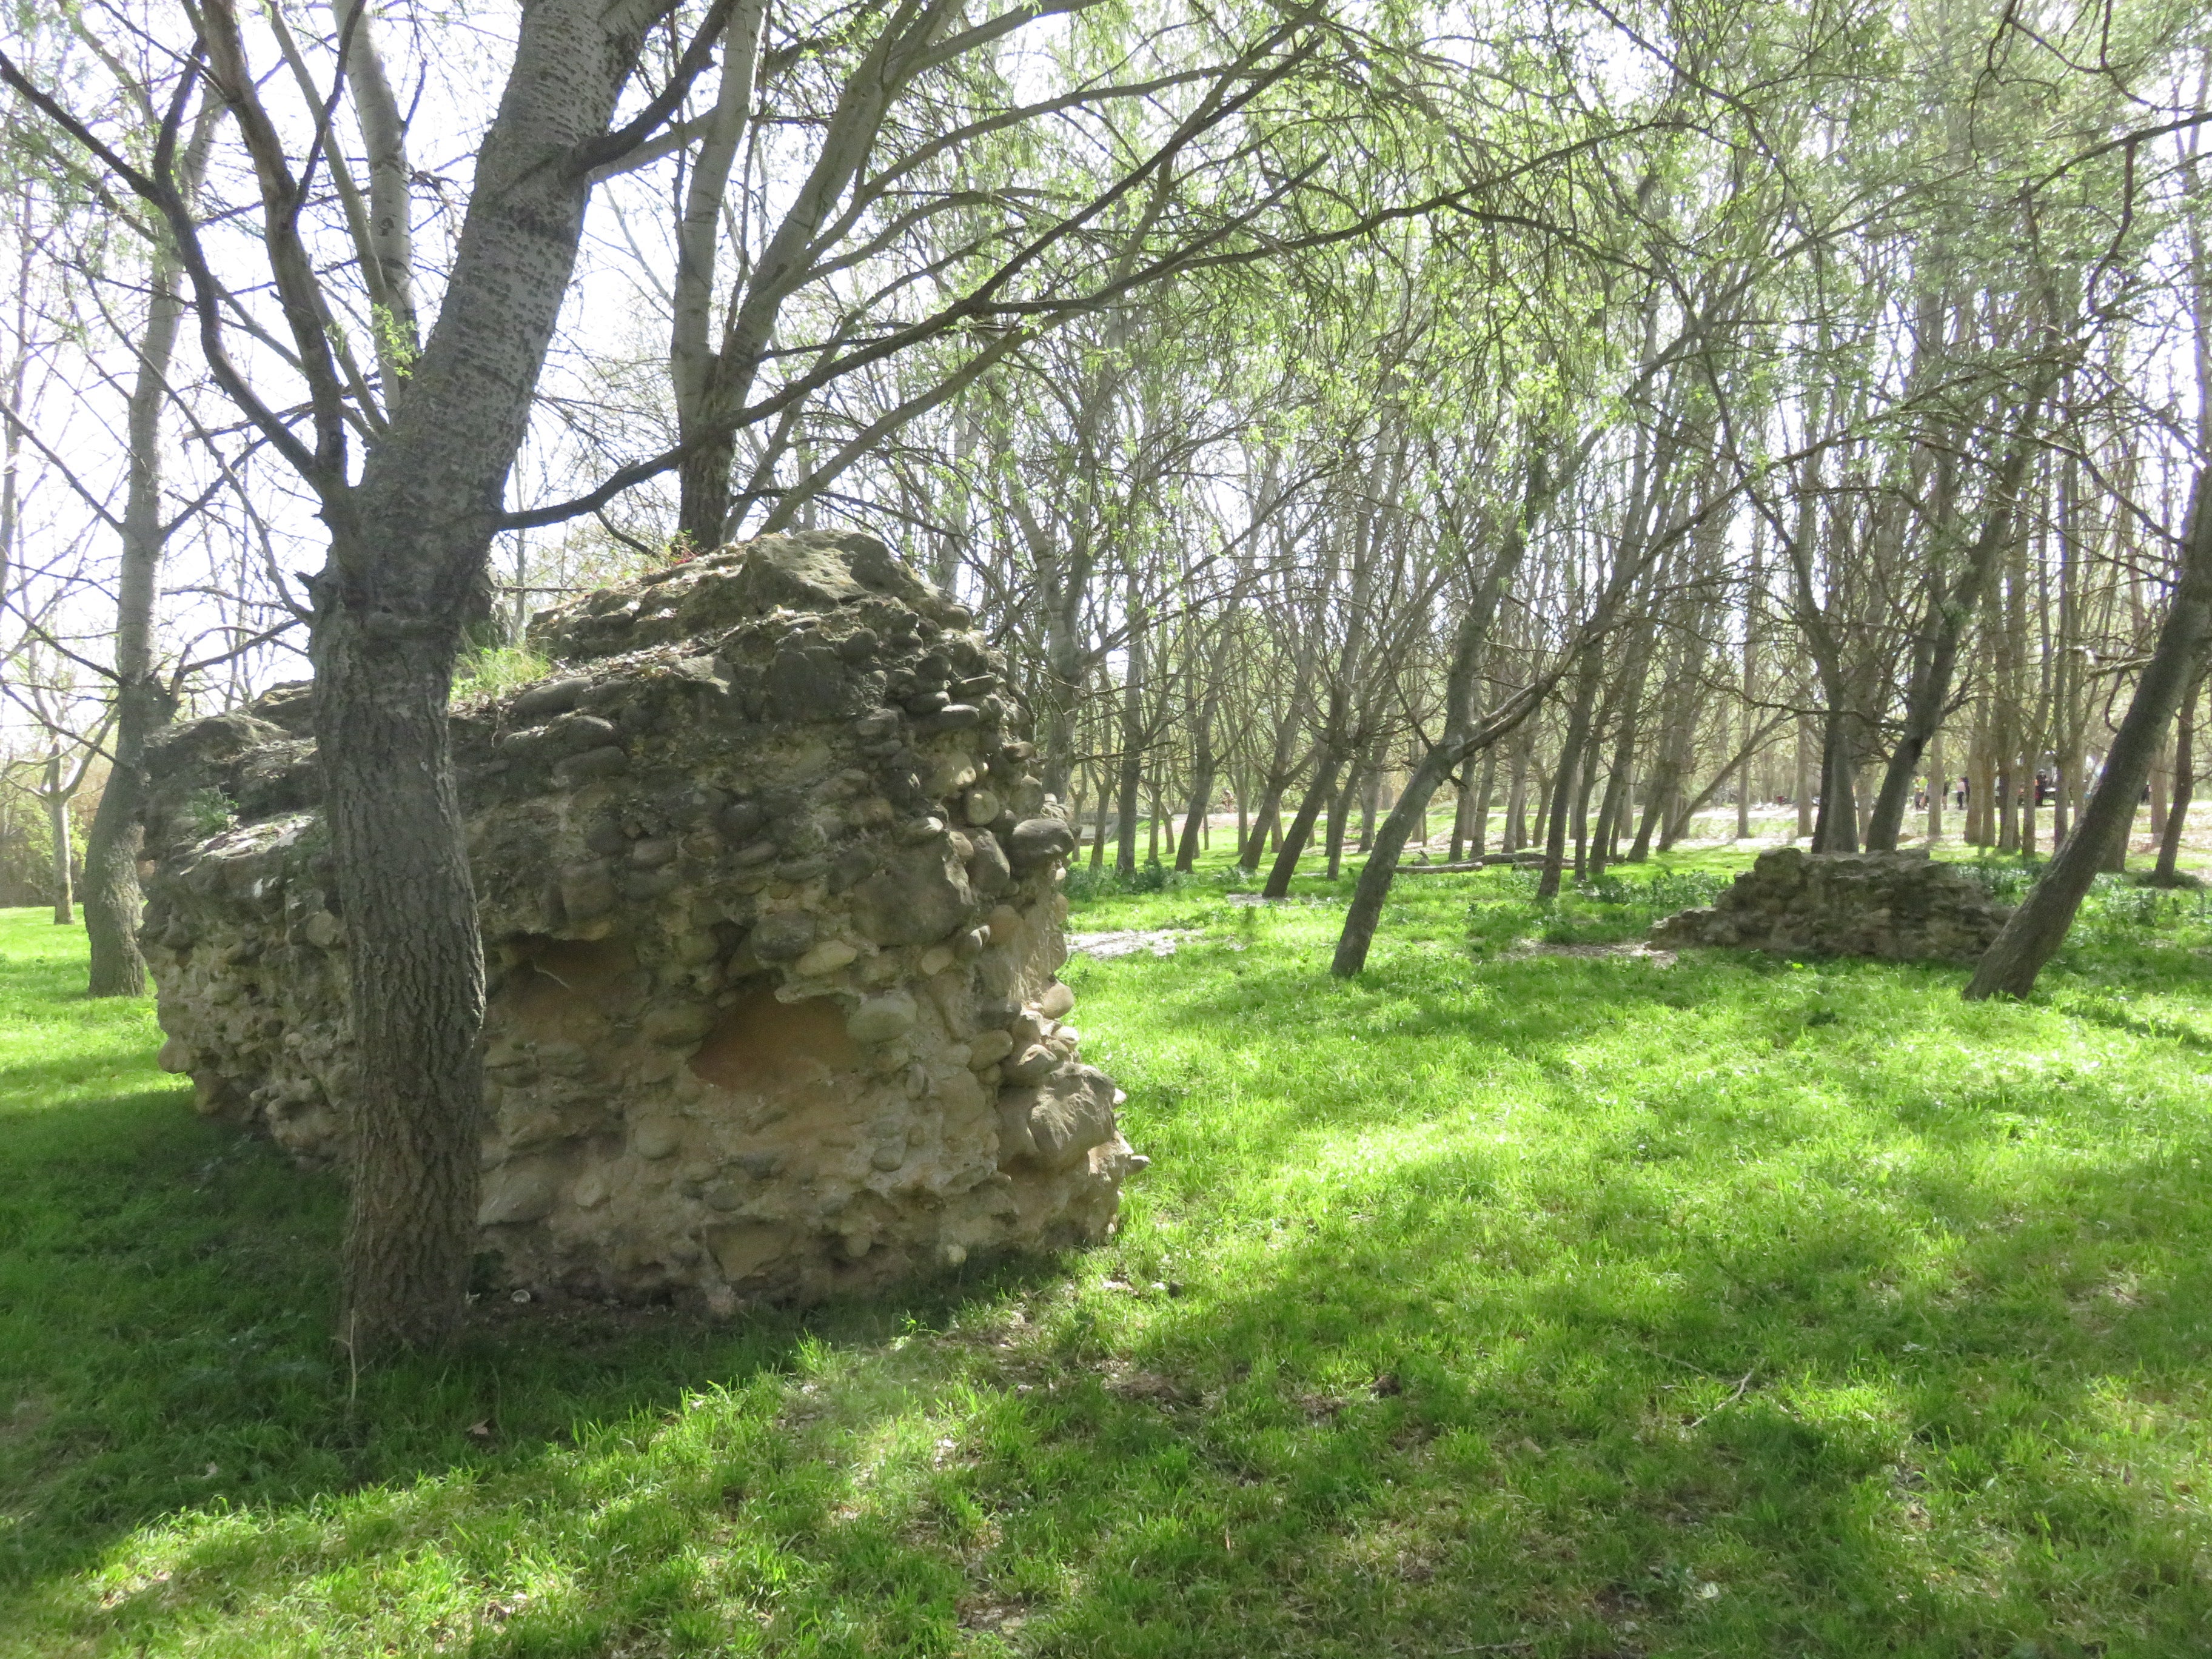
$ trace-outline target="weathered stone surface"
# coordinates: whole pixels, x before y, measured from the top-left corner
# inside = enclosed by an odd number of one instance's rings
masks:
[[[483,1240],[514,1285],[614,1297],[691,1297],[709,1308],[860,1291],[984,1250],[1091,1240],[1111,1228],[1123,1176],[1142,1164],[1115,1127],[1112,1085],[1077,1060],[1064,986],[1060,864],[1074,839],[1029,768],[1033,751],[1005,729],[997,659],[961,611],[866,538],[808,534],[726,549],[540,616],[534,638],[559,665],[546,681],[454,710],[453,730],[488,961]],[[161,994],[164,1065],[191,1071],[199,1111],[252,1124],[309,1165],[343,1161],[354,1060],[343,1006],[350,959],[319,821],[306,699],[285,687],[248,710],[178,727],[152,759],[145,945]],[[235,809],[234,826],[204,837],[210,791]]]
[[[885,855],[881,872],[858,884],[853,894],[862,932],[878,945],[886,946],[933,945],[973,919],[978,908],[963,870],[952,856],[950,842],[939,826],[921,845]]]
[[[1062,819],[1056,817],[1030,818],[1013,826],[1009,853],[1012,868],[1024,872],[1039,865],[1064,860],[1073,850],[1076,841],[1073,829]]]
[[[1713,945],[1753,948],[1790,955],[1865,956],[1893,960],[1974,961],[1987,949],[2011,913],[1969,878],[1923,854],[1815,854],[1785,847],[1763,854],[1711,908],[1687,910],[1654,924],[1651,944],[1669,947]]]

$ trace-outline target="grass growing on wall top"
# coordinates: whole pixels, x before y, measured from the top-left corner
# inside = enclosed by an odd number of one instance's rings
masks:
[[[1216,878],[1084,900],[1071,927],[1176,932],[1176,953],[1069,964],[1086,1052],[1127,1088],[1127,1133],[1156,1162],[1132,1188],[1119,1239],[1060,1261],[980,1269],[892,1303],[698,1328],[656,1315],[548,1322],[509,1307],[459,1356],[350,1377],[326,1340],[340,1194],[190,1114],[189,1092],[153,1070],[145,1008],[76,1000],[82,936],[18,911],[0,927],[0,1653],[641,1655],[2177,1655],[2201,1652],[2212,1612],[2212,1455],[2209,923],[2191,896],[2098,896],[2035,1002],[1964,1005],[1960,969],[1686,953],[1674,965],[1602,952],[1656,914],[1638,871],[1547,907],[1513,871],[1407,878],[1365,975],[1345,984],[1325,974],[1348,887],[1303,878],[1288,904],[1251,905]],[[1671,860],[1665,898],[1730,865],[1712,855]]]

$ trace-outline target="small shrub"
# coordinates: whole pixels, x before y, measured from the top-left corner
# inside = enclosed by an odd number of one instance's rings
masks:
[[[2100,875],[2091,890],[2097,921],[2106,927],[2124,932],[2148,932],[2157,929],[2170,911],[2178,912],[2182,904],[2164,890],[2131,885],[2122,876]]]
[[[526,643],[487,647],[468,653],[457,663],[451,698],[455,702],[500,695],[544,677],[550,671],[551,662]]]
[[[2008,861],[1986,854],[1973,860],[1955,866],[1958,871],[1983,887],[1992,899],[2007,903],[2016,903],[2040,873],[2039,865],[2024,861]]]
[[[184,812],[197,838],[204,840],[220,834],[232,827],[235,822],[235,805],[220,788],[208,786],[192,793],[184,802]]]

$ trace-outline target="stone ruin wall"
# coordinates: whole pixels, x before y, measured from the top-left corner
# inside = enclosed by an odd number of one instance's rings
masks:
[[[1765,851],[1710,907],[1686,910],[1654,924],[1650,942],[1659,946],[1733,946],[1790,955],[1870,957],[1887,960],[1975,961],[1989,948],[2011,913],[1969,877],[1919,851],[1817,854],[1792,846]]]
[[[989,1249],[1060,1246],[1109,1232],[1124,1176],[1143,1164],[1117,1132],[1112,1082],[1079,1060],[1057,886],[1073,837],[1012,733],[1001,665],[968,617],[866,537],[775,537],[693,560],[538,617],[532,638],[558,665],[550,678],[455,708],[452,732],[479,898],[489,981],[481,1229],[508,1284],[599,1297],[696,1299],[715,1310],[869,1289]],[[144,945],[158,988],[165,1067],[192,1074],[200,1110],[259,1128],[306,1165],[343,1163],[350,1050],[345,1011],[349,945],[319,821],[306,688],[288,687],[246,709],[179,727],[152,759]]]

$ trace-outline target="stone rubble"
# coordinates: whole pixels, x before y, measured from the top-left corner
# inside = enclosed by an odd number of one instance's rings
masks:
[[[1814,854],[1790,846],[1766,851],[1709,908],[1688,909],[1654,924],[1649,939],[1654,947],[1735,946],[1794,956],[1861,956],[1891,960],[1934,960],[1970,963],[1984,952],[2011,914],[1970,878],[1922,853]]]
[[[1154,957],[1163,958],[1175,955],[1181,940],[1201,937],[1195,929],[1164,929],[1161,930],[1130,930],[1068,935],[1067,943],[1070,952],[1101,959],[1115,959],[1147,950]]]
[[[1112,1081],[1079,1060],[1057,885],[1074,837],[1013,732],[1001,660],[958,608],[867,537],[805,533],[719,550],[540,614],[532,639],[558,666],[544,680],[455,707],[452,723],[489,971],[481,1229],[506,1286],[627,1300],[693,1299],[714,1310],[870,1290],[982,1251],[1095,1241],[1112,1229],[1123,1178],[1144,1164],[1119,1133]],[[319,818],[307,688],[284,687],[247,708],[178,727],[151,759],[144,944],[158,988],[166,1068],[192,1074],[200,1110],[259,1128],[307,1166],[343,1163],[351,1052],[345,1012],[348,939]]]

